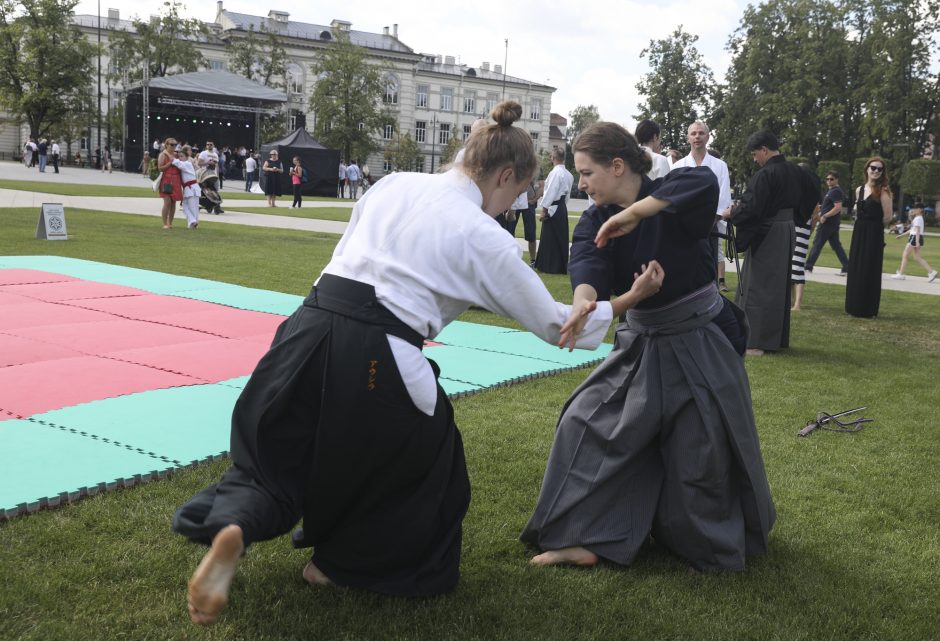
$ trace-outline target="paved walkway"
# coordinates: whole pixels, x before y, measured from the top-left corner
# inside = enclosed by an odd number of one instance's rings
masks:
[[[288,229],[337,234],[342,234],[346,227],[345,222],[231,211],[227,208],[264,207],[264,200],[239,200],[238,195],[244,193],[242,181],[229,181],[223,191],[225,214],[215,216],[201,212],[201,219],[207,222]],[[43,202],[61,203],[67,208],[78,208],[159,217],[162,203],[154,194],[153,198],[70,196],[6,189],[0,189],[0,207],[39,208]],[[90,169],[64,168],[60,174],[54,174],[50,168],[42,175],[35,168],[27,169],[20,163],[1,163],[3,179],[22,180],[129,186],[149,186],[149,182],[140,175],[116,172],[109,174]],[[882,281],[882,289],[940,296],[940,277],[930,284],[924,276],[908,275],[904,281],[892,280],[889,273],[884,273]],[[839,269],[817,266],[812,274],[807,274],[807,281],[844,285],[847,279],[838,275]],[[353,201],[307,201],[304,207],[353,207]],[[575,199],[569,205],[569,211],[581,213],[586,207],[588,201]],[[527,250],[527,243],[519,238],[520,247]],[[726,265],[729,271],[734,272],[734,263]],[[933,231],[926,235],[940,236]]]

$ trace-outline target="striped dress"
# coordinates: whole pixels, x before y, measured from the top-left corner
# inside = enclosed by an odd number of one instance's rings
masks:
[[[795,243],[794,252],[791,261],[791,282],[795,284],[803,284],[805,281],[805,266],[809,245],[809,241],[812,229],[808,226],[795,225]]]

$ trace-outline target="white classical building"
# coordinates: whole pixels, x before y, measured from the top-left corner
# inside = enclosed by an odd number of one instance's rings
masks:
[[[397,24],[384,28],[382,33],[358,31],[348,21],[332,20],[328,26],[292,21],[288,12],[271,9],[265,17],[227,11],[219,0],[215,22],[208,25],[210,35],[193,43],[207,60],[209,70],[226,70],[228,66],[228,43],[248,36],[250,29],[257,34],[263,30],[277,33],[288,56],[287,93],[290,125],[308,125],[312,131],[317,115],[309,109],[309,97],[315,80],[311,68],[319,52],[333,44],[337,32],[345,32],[353,43],[366,49],[370,58],[388,67],[385,103],[397,117],[397,129],[388,127],[378,136],[391,143],[399,134],[409,133],[423,152],[422,170],[429,171],[440,166],[440,151],[453,135],[465,140],[474,119],[487,115],[495,104],[504,98],[517,100],[524,108],[523,118],[518,124],[530,133],[538,151],[551,149],[550,132],[550,110],[553,87],[507,75],[501,65],[484,62],[474,68],[457,62],[454,55],[430,55],[416,52],[400,40]],[[22,124],[0,119],[0,151],[21,149],[29,133]],[[104,118],[110,106],[119,104],[123,97],[123,87],[109,85],[106,78],[109,62],[106,55],[101,60],[101,108]],[[100,34],[104,52],[108,52],[107,37],[109,28],[133,31],[133,22],[121,19],[117,10],[109,9],[107,16],[102,16]],[[96,15],[76,15],[74,20],[90,40],[97,42],[99,19]],[[95,122],[91,122],[86,136],[76,143],[85,155],[98,146],[99,134]],[[383,175],[388,168],[381,151],[368,159],[373,175]],[[102,126],[101,146],[105,146],[106,134]],[[215,140],[220,146],[225,140]]]

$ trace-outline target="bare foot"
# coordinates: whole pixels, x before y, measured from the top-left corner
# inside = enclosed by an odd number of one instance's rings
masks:
[[[309,584],[314,585],[329,586],[333,584],[328,577],[311,561],[310,560],[303,570],[303,577]]]
[[[801,309],[801,307],[797,305],[791,307],[791,311],[800,311]]]
[[[244,548],[242,529],[236,525],[229,525],[222,529],[214,538],[210,550],[204,557],[189,581],[188,586],[188,608],[192,622],[201,625],[208,625],[214,623],[227,603],[229,590]]]
[[[582,547],[570,547],[556,550],[547,551],[534,557],[530,560],[530,564],[544,566],[565,564],[567,565],[588,566],[592,566],[598,563],[599,559],[597,555],[590,551]]]
[[[764,350],[753,348],[746,350],[746,355],[749,356],[763,356],[764,354]]]

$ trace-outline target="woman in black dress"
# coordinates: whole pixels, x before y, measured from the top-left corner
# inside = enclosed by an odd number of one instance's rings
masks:
[[[264,176],[264,191],[267,197],[268,206],[276,207],[276,198],[281,195],[281,183],[280,174],[283,173],[283,164],[279,159],[277,150],[271,150],[269,159],[264,162],[262,169]]]
[[[845,312],[853,316],[867,318],[876,317],[879,311],[884,247],[884,226],[892,219],[892,196],[888,183],[885,161],[879,157],[873,157],[865,164],[866,183],[856,191],[856,218],[851,241],[847,279]]]
[[[537,506],[521,538],[545,551],[532,559],[533,564],[593,565],[601,558],[628,566],[652,534],[657,541],[698,569],[743,569],[747,556],[765,552],[775,513],[759,447],[743,356],[748,339],[744,313],[717,292],[715,260],[708,242],[720,191],[714,174],[707,166],[678,169],[653,182],[646,176],[651,160],[626,130],[614,123],[598,123],[585,130],[573,144],[575,166],[580,174],[579,188],[595,199],[574,230],[569,268],[575,300],[603,300],[627,290],[644,264],[657,260],[665,275],[662,290],[628,310],[617,329],[614,350],[571,396],[560,417]]]

